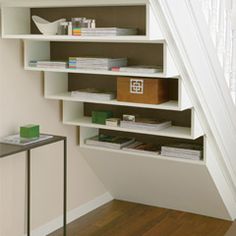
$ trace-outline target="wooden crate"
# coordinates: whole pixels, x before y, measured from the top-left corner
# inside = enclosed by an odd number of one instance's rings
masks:
[[[136,103],[157,104],[159,104],[165,102],[169,100],[169,94],[168,81],[164,79],[157,79],[141,78],[119,77],[117,79],[117,100],[120,101],[131,102]]]

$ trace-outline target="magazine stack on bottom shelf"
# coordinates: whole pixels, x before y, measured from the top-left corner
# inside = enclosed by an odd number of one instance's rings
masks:
[[[139,141],[136,141],[127,146],[122,149],[125,151],[140,153],[153,154],[159,155],[160,153],[160,147],[157,145],[152,144],[148,143],[144,143]]]
[[[114,136],[110,135],[101,134],[94,136],[85,140],[85,144],[90,146],[101,147],[111,149],[121,150],[135,153],[158,155],[176,158],[180,158],[192,160],[202,160],[203,154],[203,146],[199,144],[180,143],[167,146],[168,145],[164,146],[160,144],[147,143],[134,139],[136,138],[128,137]]]
[[[116,136],[107,135],[103,134],[99,134],[99,135],[89,138],[85,140],[85,144],[88,145],[113,149],[117,149],[117,150],[121,149],[125,151],[138,152],[152,154],[160,154],[160,149],[161,148],[156,145],[143,143],[143,142],[136,141],[135,138],[131,138]]]
[[[107,135],[103,134],[99,134],[99,135],[92,137],[86,140],[85,139],[85,144],[95,146],[108,148],[115,149],[121,149],[126,146],[135,141],[135,139],[133,138],[128,138],[124,137]]]
[[[161,155],[166,156],[180,158],[195,160],[201,160],[202,158],[203,153],[203,149],[202,145],[194,144],[180,143],[182,144],[175,144],[168,146],[162,146],[161,149]]]

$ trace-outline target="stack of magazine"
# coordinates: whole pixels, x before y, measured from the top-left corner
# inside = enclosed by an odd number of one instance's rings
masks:
[[[2,138],[0,141],[0,143],[2,143],[16,145],[23,146],[32,144],[47,140],[48,139],[52,138],[54,136],[49,135],[45,135],[41,134],[39,137],[35,138],[24,138],[20,137],[20,134],[14,134],[16,135],[12,135]]]
[[[154,131],[158,131],[169,127],[173,124],[172,123],[171,121],[161,121],[150,119],[139,118],[134,121],[124,121],[124,120],[120,122],[120,127],[124,128],[135,129],[141,130]]]
[[[44,60],[46,61],[30,61],[29,65],[30,67],[43,68],[50,68],[63,69],[67,68],[67,62],[63,61],[48,61]]]
[[[113,36],[130,35],[136,35],[137,33],[137,29],[133,28],[124,28],[110,27],[106,27],[102,28],[98,27],[96,28],[82,28],[81,31],[81,35],[84,36]]]
[[[100,58],[82,57],[70,57],[69,60],[69,68],[76,69],[88,69],[105,70],[109,70],[113,67],[117,67],[126,66],[127,64],[127,58]]]
[[[172,157],[189,159],[194,160],[201,160],[202,158],[203,150],[203,146],[198,144],[191,144],[185,143],[181,143],[179,144],[175,144],[168,146],[162,146],[161,149],[161,155],[166,156]]]
[[[74,97],[81,99],[90,100],[108,101],[113,99],[115,98],[115,94],[111,92],[109,92],[98,90],[94,88],[89,88],[85,89],[82,89],[74,91],[71,92],[71,96]]]
[[[163,67],[161,66],[156,66],[140,65],[135,65],[137,66],[133,66],[121,67],[117,70],[121,72],[140,73],[162,73],[163,71]]]
[[[150,154],[154,154],[159,155],[160,153],[160,147],[159,147],[156,145],[145,143],[137,141],[133,142],[135,143],[132,143],[129,145],[123,148],[122,150],[132,152],[143,153]]]
[[[100,147],[102,147],[114,149],[121,149],[126,146],[134,142],[136,140],[133,138],[128,138],[124,137],[107,135],[103,134],[99,134],[99,135],[86,139],[85,142],[86,145],[90,145]]]

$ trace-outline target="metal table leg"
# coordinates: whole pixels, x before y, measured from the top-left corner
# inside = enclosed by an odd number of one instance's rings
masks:
[[[64,153],[64,161],[63,159],[64,165],[64,169],[63,192],[64,192],[63,197],[63,235],[66,236],[66,232],[67,216],[67,139],[65,138],[63,143]],[[30,207],[31,203],[30,198],[31,194],[30,193],[31,189],[30,184],[31,186],[31,153],[30,149],[28,150],[27,151],[27,155],[26,159],[27,171],[26,177],[27,183],[27,236],[30,236]]]
[[[30,150],[27,150],[27,177],[26,175],[27,181],[27,236],[30,236],[30,193],[31,177],[31,159],[30,161],[31,157],[31,153]]]
[[[66,233],[67,229],[66,231],[67,219],[67,138],[65,138],[64,141],[64,193],[63,210],[63,235],[66,236]]]

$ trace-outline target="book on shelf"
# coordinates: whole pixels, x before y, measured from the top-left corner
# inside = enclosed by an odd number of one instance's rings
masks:
[[[159,155],[160,153],[160,147],[156,145],[147,143],[140,142],[138,141],[134,141],[136,142],[132,143],[129,145],[123,148],[122,149],[122,150],[132,152],[142,153],[151,154]]]
[[[198,144],[181,143],[179,144],[175,144],[163,146],[161,148],[161,154],[165,156],[175,157],[180,158],[184,158],[194,160],[199,160],[202,158],[203,152],[203,146]]]
[[[178,158],[180,158],[192,160],[201,160],[202,158],[200,154],[200,156],[198,155],[187,154],[183,153],[179,153],[171,152],[161,151],[161,155],[164,156]]]
[[[65,69],[67,68],[68,64],[66,61],[50,61],[44,60],[46,61],[30,61],[29,65],[30,67],[43,68],[50,68]]]
[[[136,117],[135,121],[128,121],[122,120],[120,123],[120,127],[124,128],[135,129],[151,131],[159,131],[163,129],[168,128],[172,125],[172,122],[170,121],[161,121],[153,119],[137,118]]]
[[[89,138],[85,140],[85,144],[100,147],[102,147],[114,149],[120,149],[126,146],[135,141],[135,139],[133,138],[128,138],[124,137],[107,135],[103,134],[100,134],[93,137]]]
[[[139,73],[162,73],[163,71],[163,66],[147,65],[136,65],[134,66],[130,66],[120,67],[119,70],[120,72],[124,72]]]
[[[111,100],[115,98],[115,93],[96,89],[94,88],[89,88],[85,89],[81,89],[74,91],[71,92],[71,97],[76,97],[76,98],[92,100],[107,101]]]
[[[86,69],[105,70],[109,70],[113,67],[117,67],[126,66],[127,64],[127,58],[108,58],[82,57],[70,57],[69,60],[69,68],[74,69]]]
[[[51,138],[53,137],[49,135],[45,135],[41,134],[39,137],[35,138],[24,138],[20,137],[20,134],[14,134],[16,135],[12,135],[2,138],[0,142],[5,144],[9,144],[23,146],[36,143],[42,141],[44,141]]]
[[[95,28],[82,28],[81,31],[81,35],[84,36],[118,36],[133,35],[137,35],[137,29],[133,28],[126,28],[108,27],[99,27]]]

